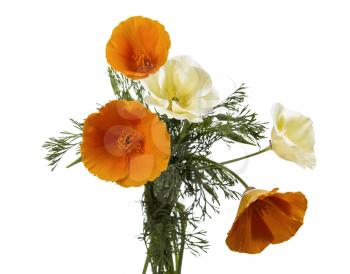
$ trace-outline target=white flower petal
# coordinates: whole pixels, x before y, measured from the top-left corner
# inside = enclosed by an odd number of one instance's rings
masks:
[[[146,104],[151,105],[157,107],[168,108],[169,103],[168,101],[161,98],[155,97],[157,96],[151,96],[149,95],[145,97],[144,100]]]
[[[308,118],[297,112],[285,109],[281,104],[275,104],[272,109],[273,121],[274,126],[271,135],[271,140],[272,148],[277,155],[286,160],[294,162],[303,167],[314,168],[316,161],[314,153],[314,132],[311,119]]]
[[[160,96],[160,88],[158,82],[158,78],[160,77],[156,74],[152,74],[146,78],[142,80],[141,81],[142,84],[152,90],[154,94],[157,94],[157,96]]]
[[[218,104],[219,100],[219,98],[215,90],[212,90],[212,92],[204,96],[195,98],[194,100],[191,100],[186,108],[187,109],[191,112],[194,113],[202,113],[202,115],[204,115],[208,113]]]

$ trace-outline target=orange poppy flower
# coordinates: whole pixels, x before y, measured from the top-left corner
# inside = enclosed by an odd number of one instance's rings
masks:
[[[139,186],[154,180],[167,168],[170,155],[170,136],[167,130],[165,123],[159,120],[158,116],[147,109],[140,103],[136,101],[115,100],[108,103],[97,112],[88,116],[84,123],[81,150],[82,161],[87,169],[93,174],[104,180],[116,182],[124,187]]]
[[[249,190],[244,193],[238,211],[236,218],[227,236],[226,243],[232,251],[254,254],[259,253],[263,250],[270,244],[277,244],[289,240],[296,233],[303,223],[303,219],[307,208],[307,200],[301,192],[296,192],[278,193],[278,187],[270,191],[255,189]]]
[[[107,61],[114,70],[121,72],[128,77],[134,79],[141,79],[146,77],[150,74],[154,73],[166,62],[170,45],[171,44],[169,35],[162,24],[151,19],[139,16],[131,17],[119,24],[113,31],[111,37],[106,46],[106,55]]]

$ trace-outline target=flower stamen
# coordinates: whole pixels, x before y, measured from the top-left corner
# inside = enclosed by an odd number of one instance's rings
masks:
[[[124,154],[128,154],[134,151],[142,152],[143,148],[143,138],[142,134],[137,131],[130,128],[125,128],[127,129],[123,129],[119,136],[116,139],[116,143],[118,150],[122,152]]]
[[[143,72],[146,72],[152,69],[153,67],[153,65],[149,55],[142,50],[137,50],[132,56],[132,57],[136,64],[137,68]]]

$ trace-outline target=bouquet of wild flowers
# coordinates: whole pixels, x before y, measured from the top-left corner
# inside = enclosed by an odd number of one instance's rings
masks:
[[[115,27],[106,48],[106,57],[110,66],[108,73],[116,99],[109,102],[87,117],[83,123],[72,120],[76,133],[63,131],[61,137],[49,139],[44,145],[47,150],[46,158],[53,170],[65,153],[73,147],[77,147],[78,159],[68,166],[82,162],[88,170],[102,180],[114,182],[123,187],[144,187],[142,202],[144,217],[143,231],[140,237],[144,242],[147,250],[143,273],[150,269],[154,273],[180,273],[185,248],[196,254],[206,250],[208,246],[204,231],[198,229],[198,225],[212,212],[218,212],[220,192],[227,199],[241,198],[240,194],[234,190],[237,183],[246,187],[235,219],[226,239],[226,244],[232,252],[259,253],[270,244],[276,244],[290,239],[302,225],[308,201],[301,192],[279,193],[277,188],[267,191],[248,186],[239,175],[225,165],[272,150],[282,158],[296,163],[303,167],[313,168],[315,164],[314,149],[314,134],[311,120],[296,112],[287,110],[280,103],[273,106],[273,128],[269,145],[255,153],[220,163],[210,160],[211,147],[220,140],[230,146],[236,143],[259,146],[259,141],[264,138],[265,125],[257,120],[257,115],[244,105],[246,87],[242,86],[220,103],[209,74],[189,56],[179,56],[168,59],[170,39],[163,25],[156,21],[139,16],[129,18]]]

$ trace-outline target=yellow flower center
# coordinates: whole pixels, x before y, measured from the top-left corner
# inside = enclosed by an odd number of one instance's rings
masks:
[[[132,56],[132,57],[136,64],[138,70],[142,72],[146,72],[152,69],[153,67],[153,65],[151,59],[147,53],[142,50],[137,50]]]
[[[174,100],[176,102],[179,103],[179,99],[176,96],[176,94],[174,90],[170,89],[169,89],[167,93],[168,95],[168,107],[167,109],[171,111],[172,111],[172,106]]]

